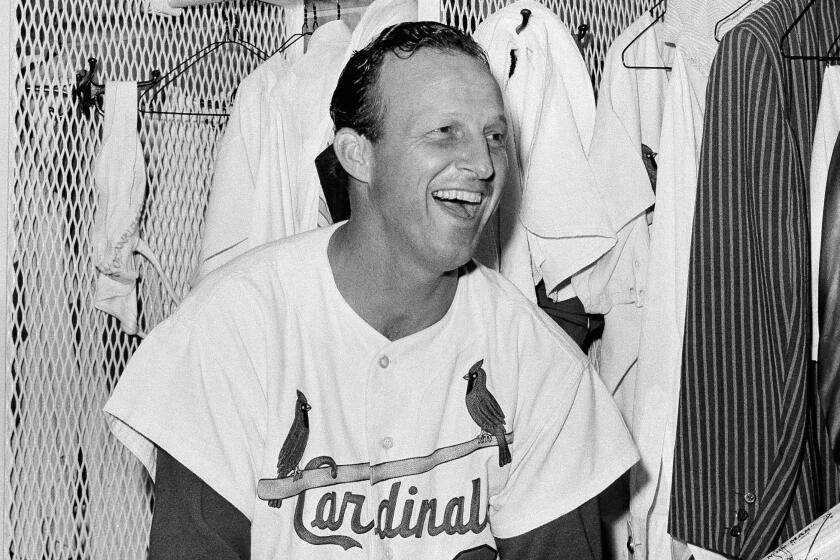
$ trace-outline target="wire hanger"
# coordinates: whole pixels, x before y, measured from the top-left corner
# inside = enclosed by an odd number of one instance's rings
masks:
[[[815,54],[793,55],[785,51],[785,44],[788,40],[789,36],[796,26],[804,17],[807,11],[812,7],[816,0],[810,0],[783,35],[780,40],[779,45],[780,54],[785,58],[789,60],[814,60],[824,62],[836,62],[840,61],[840,56],[829,56],[830,53],[840,40],[840,33],[836,36],[832,43],[824,54]],[[832,2],[837,0],[828,0]]]
[[[648,69],[671,70],[672,66],[647,66],[629,65],[626,59],[626,55],[631,46],[643,35],[649,30],[658,22],[664,19],[664,16],[667,10],[667,0],[661,0],[649,9],[650,15],[654,17],[655,9],[661,5],[662,9],[661,13],[627,45],[623,50],[621,56],[622,64],[626,67],[624,68],[641,70]]]
[[[144,90],[138,98],[139,112],[144,114],[192,116],[216,116],[223,117],[228,116],[228,112],[201,112],[169,111],[150,107],[152,101],[165,92],[167,87],[196,64],[224,46],[231,45],[237,46],[261,61],[268,59],[268,54],[253,43],[237,37],[238,33],[238,20],[234,17],[232,31],[229,18],[224,18],[227,24],[224,36],[221,40],[215,41],[203,47],[180,62],[165,74],[161,75],[160,70],[153,71],[152,76],[156,79],[152,87]]]
[[[742,13],[744,9],[756,0],[747,0],[732,11],[716,22],[714,30],[714,38],[719,43],[723,37],[720,34],[723,25],[727,23]]]
[[[313,15],[313,23],[311,31],[309,27],[309,17],[306,3],[304,0],[304,22],[301,28],[301,32],[292,35],[285,40],[277,49],[270,53],[270,57],[284,51],[302,38],[307,36],[311,36],[318,28],[317,9],[315,5],[312,5]],[[337,1],[337,9],[338,19],[340,19],[340,5]]]

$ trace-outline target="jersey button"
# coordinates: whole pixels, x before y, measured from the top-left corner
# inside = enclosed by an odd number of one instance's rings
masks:
[[[390,437],[386,437],[382,439],[381,444],[384,449],[390,449],[394,446],[394,442],[393,438]]]
[[[387,368],[389,365],[390,361],[387,355],[383,355],[379,360],[379,366],[382,368]]]

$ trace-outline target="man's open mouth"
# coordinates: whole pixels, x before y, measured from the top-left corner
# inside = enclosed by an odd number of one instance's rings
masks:
[[[476,216],[480,208],[485,195],[481,193],[471,191],[456,189],[444,189],[431,192],[432,196],[447,210],[454,215],[463,219],[471,219]]]

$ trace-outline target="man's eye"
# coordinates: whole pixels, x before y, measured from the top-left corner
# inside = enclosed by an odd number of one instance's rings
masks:
[[[498,144],[503,144],[505,141],[505,134],[500,132],[495,132],[487,135],[488,140],[493,143]]]
[[[453,130],[454,129],[450,126],[442,126],[444,127],[439,127],[433,130],[432,131],[433,134],[446,135],[450,134]]]

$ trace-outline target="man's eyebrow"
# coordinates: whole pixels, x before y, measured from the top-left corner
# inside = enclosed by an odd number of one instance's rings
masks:
[[[508,126],[507,120],[504,114],[500,114],[495,117],[492,123],[493,124],[501,123],[506,129]]]

